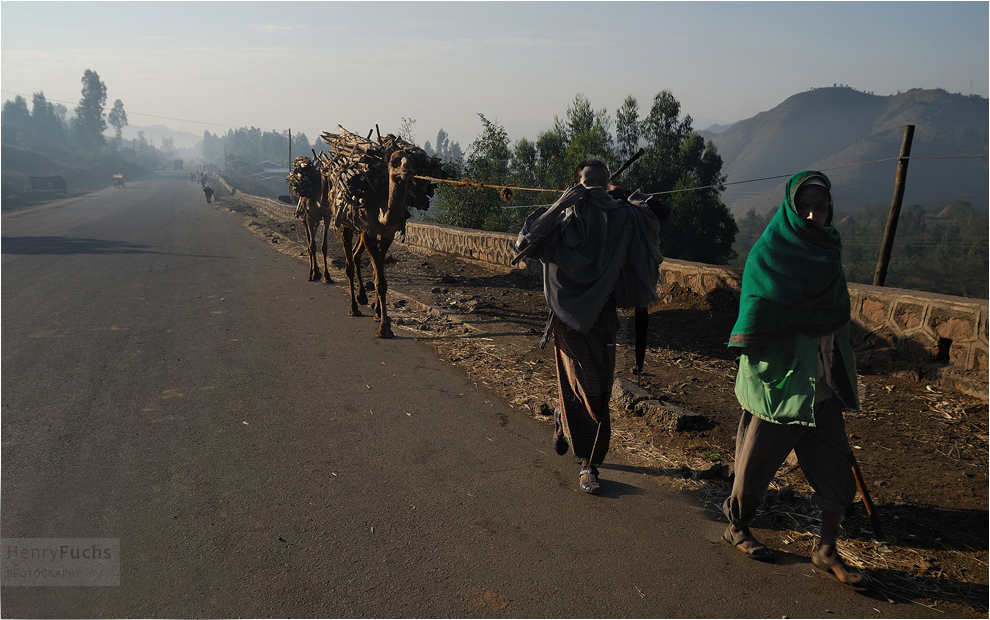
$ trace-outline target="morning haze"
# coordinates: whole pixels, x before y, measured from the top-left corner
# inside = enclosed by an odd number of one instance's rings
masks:
[[[277,2],[0,2],[2,299],[2,484],[0,488],[0,617],[409,618],[987,617],[988,409],[988,2],[630,2]],[[895,245],[885,244],[898,151],[906,125],[916,130]]]
[[[308,2],[130,3],[3,2],[2,10],[2,85],[5,100],[43,90],[49,100],[69,102],[70,111],[79,98],[79,80],[85,69],[96,71],[107,85],[109,102],[122,99],[133,125],[161,124],[198,135],[241,127],[302,131],[312,138],[341,124],[360,132],[376,124],[394,131],[405,117],[416,121],[413,131],[419,142],[434,138],[440,128],[465,147],[480,132],[479,112],[501,123],[511,139],[536,138],[580,91],[596,106],[615,111],[628,94],[646,102],[662,89],[672,91],[699,129],[749,118],[806,89],[840,83],[883,96],[920,87],[987,96],[987,3],[643,3],[416,3]]]

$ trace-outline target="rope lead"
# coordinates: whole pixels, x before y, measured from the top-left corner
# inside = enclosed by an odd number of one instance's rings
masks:
[[[516,185],[510,186],[495,185],[472,182],[465,177],[458,181],[442,179],[424,176],[418,176],[414,178],[428,181],[452,184],[457,188],[468,187],[476,189],[499,189],[501,199],[508,203],[512,198],[514,191],[526,191],[562,193],[567,190],[550,189],[524,188]],[[974,156],[929,156],[893,157],[820,169],[822,172],[885,162],[916,159],[921,160],[954,159],[987,159],[988,156],[972,155]],[[725,186],[785,178],[789,178],[793,175],[787,174],[718,184],[652,193],[646,195],[655,196],[664,195],[708,189],[724,189]],[[527,205],[525,206],[505,206],[502,208],[531,208],[544,205]]]

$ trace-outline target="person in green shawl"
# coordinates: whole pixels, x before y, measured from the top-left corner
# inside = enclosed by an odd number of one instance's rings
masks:
[[[785,200],[748,256],[743,274],[739,314],[728,343],[740,353],[735,392],[743,410],[737,433],[735,475],[732,490],[722,507],[730,523],[722,538],[752,559],[772,562],[776,555],[753,536],[749,527],[776,471],[792,450],[815,493],[812,498],[822,512],[820,540],[810,555],[813,566],[848,587],[861,591],[867,586],[865,577],[845,564],[836,548],[838,526],[856,491],[850,460],[851,452],[845,430],[843,409],[859,407],[854,355],[850,340],[850,303],[841,255],[841,237],[833,225],[829,178],[817,171],[802,171],[787,181]]]

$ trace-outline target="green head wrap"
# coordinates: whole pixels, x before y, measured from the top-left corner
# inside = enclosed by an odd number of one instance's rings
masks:
[[[799,217],[795,208],[794,197],[799,187],[811,178],[830,189],[830,183],[823,173],[816,171],[803,171],[791,177],[787,184],[785,200],[748,256],[744,270],[741,290],[739,315],[730,335],[729,346],[742,347],[766,344],[795,332],[813,336],[825,335],[834,331],[850,320],[850,303],[844,270],[841,260],[841,241],[839,233],[831,225],[832,205],[824,228]]]

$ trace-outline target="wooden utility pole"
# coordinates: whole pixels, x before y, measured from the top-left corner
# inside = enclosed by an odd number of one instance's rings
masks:
[[[292,141],[291,128],[289,128],[288,133],[288,167],[291,172],[292,166],[292,154],[291,156],[292,148]]]
[[[911,148],[915,125],[905,125],[902,143],[897,167],[894,194],[873,282],[873,286],[883,286],[885,281],[898,221],[904,192]]]

